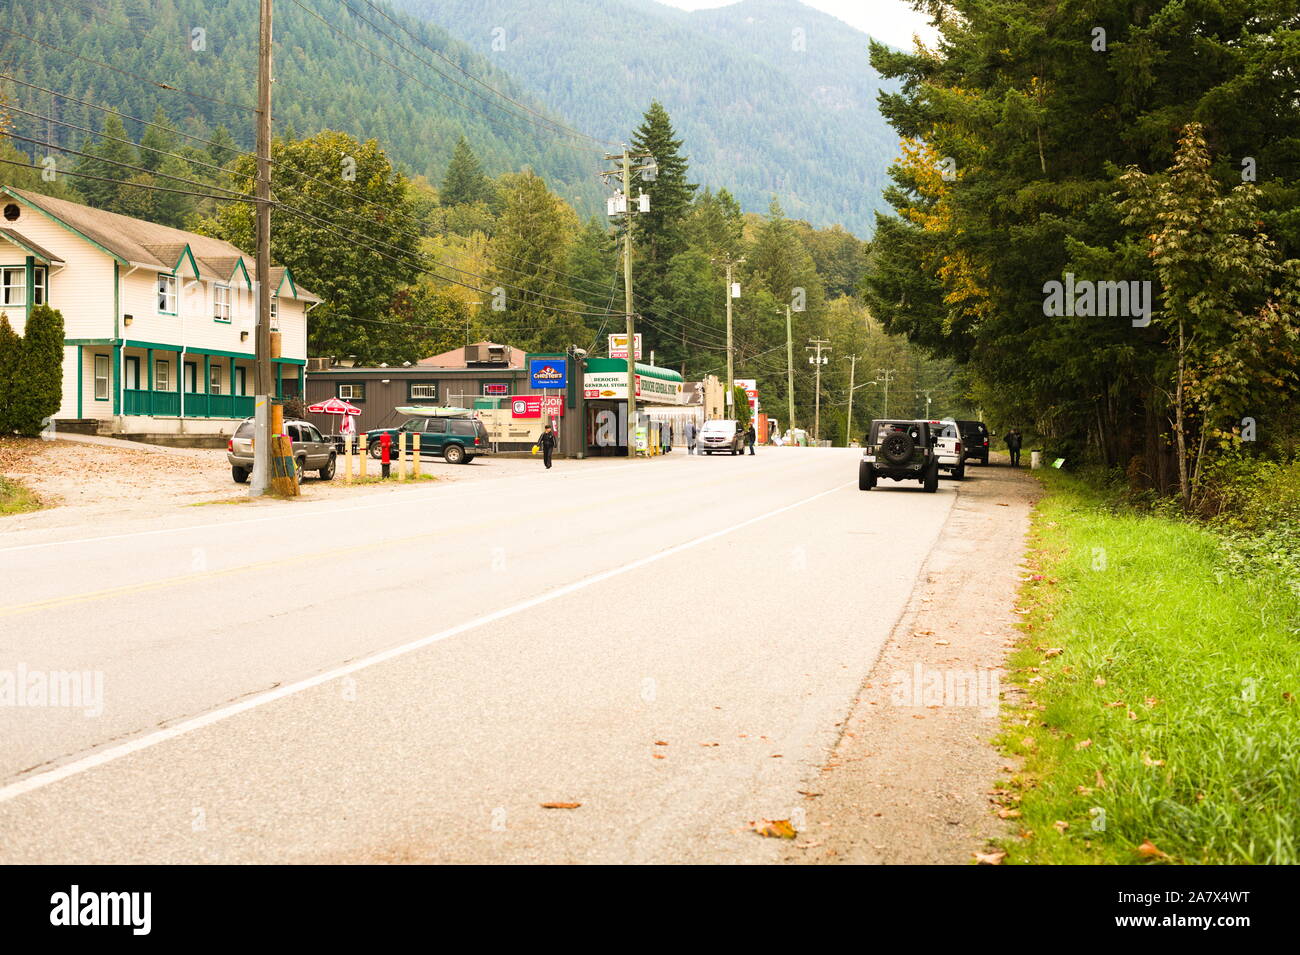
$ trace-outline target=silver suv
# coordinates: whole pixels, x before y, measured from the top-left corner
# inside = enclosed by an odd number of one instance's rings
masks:
[[[336,466],[336,452],[334,444],[325,438],[311,422],[290,418],[284,423],[285,433],[291,438],[293,455],[295,462],[295,478],[300,480],[304,470],[315,470],[321,480],[330,480],[334,477]],[[254,419],[248,418],[241,423],[228,442],[227,455],[231,468],[233,480],[238,483],[245,483],[250,476],[253,466]]]
[[[740,429],[737,421],[726,419],[712,419],[704,422],[698,434],[697,449],[703,454],[712,454],[716,452],[729,452],[733,455],[742,454],[744,447],[744,432]]]

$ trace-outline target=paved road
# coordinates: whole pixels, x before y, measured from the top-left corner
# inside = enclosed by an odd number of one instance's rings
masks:
[[[788,817],[814,777],[951,511],[958,489],[946,480],[934,496],[902,484],[865,494],[857,491],[855,451],[769,448],[754,458],[668,456],[650,461],[561,462],[549,473],[533,461],[476,462],[457,482],[322,502],[178,509],[146,525],[137,520],[6,533],[0,539],[0,674],[85,670],[103,675],[103,713],[51,706],[0,706],[0,862],[390,861],[759,862],[776,859],[779,848],[747,831],[752,820]],[[577,809],[543,809],[543,802],[582,803]]]

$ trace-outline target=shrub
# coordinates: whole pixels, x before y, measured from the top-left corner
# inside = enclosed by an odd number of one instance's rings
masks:
[[[28,317],[10,381],[9,423],[14,431],[26,436],[35,436],[40,433],[46,421],[57,413],[61,404],[64,325],[62,313],[45,305],[33,307]]]
[[[0,435],[6,435],[13,432],[12,405],[19,353],[22,343],[10,324],[7,314],[0,312]]]

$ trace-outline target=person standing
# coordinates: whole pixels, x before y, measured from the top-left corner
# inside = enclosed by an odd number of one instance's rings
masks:
[[[755,455],[756,431],[752,419],[745,432],[745,440],[751,456]]]
[[[340,426],[340,430],[343,441],[348,453],[352,453],[356,437],[356,426],[353,416],[349,413],[344,413]]]
[[[555,435],[551,424],[547,423],[539,441],[542,450],[545,468],[549,470],[552,466],[552,456],[555,445]]]
[[[1008,450],[1012,467],[1018,467],[1020,462],[1020,455],[1022,444],[1022,436],[1018,429],[1013,428],[1005,435],[1005,440]]]
[[[689,455],[695,454],[697,434],[696,425],[694,419],[689,419],[686,424],[685,429],[685,436]]]

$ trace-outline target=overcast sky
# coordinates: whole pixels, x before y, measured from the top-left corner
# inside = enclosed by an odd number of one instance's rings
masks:
[[[913,10],[905,0],[802,0],[805,4],[838,18],[884,42],[906,49],[912,48],[912,34],[917,33],[928,43],[933,43],[935,35],[928,25],[925,16]],[[726,6],[735,0],[658,0],[663,3],[688,10]]]

